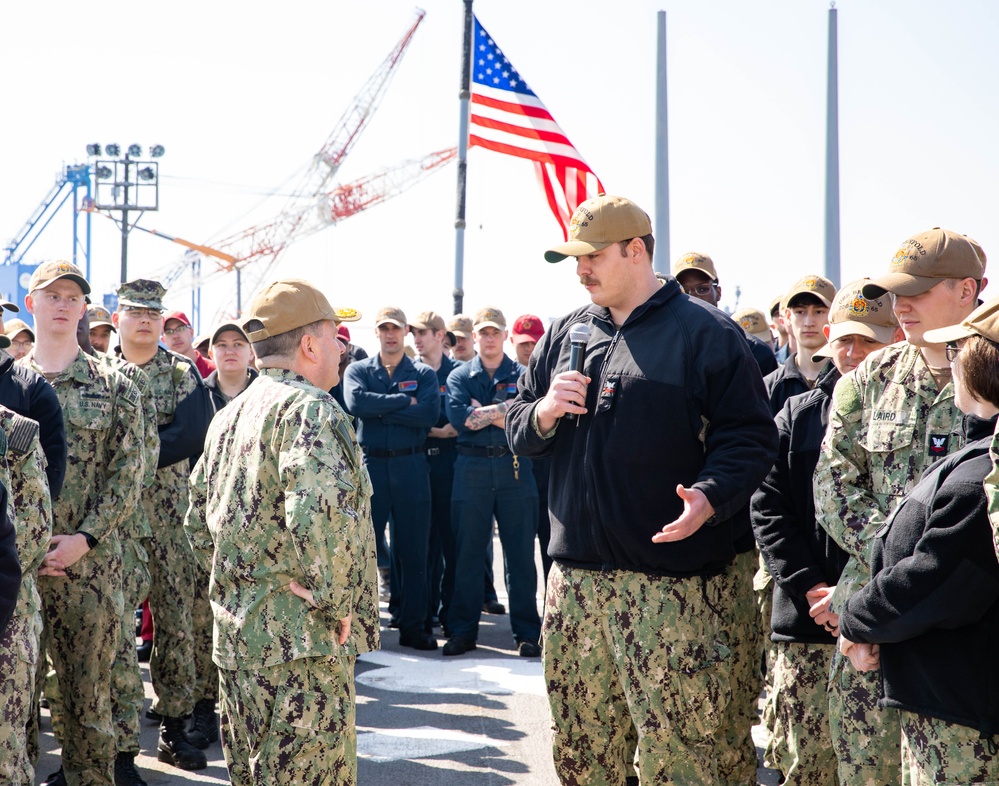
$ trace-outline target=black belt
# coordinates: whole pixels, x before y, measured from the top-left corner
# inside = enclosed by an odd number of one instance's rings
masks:
[[[458,445],[458,454],[467,456],[492,458],[505,456],[511,453],[508,447],[504,446],[492,446],[480,447],[466,446]]]
[[[402,449],[388,450],[382,450],[371,448],[363,448],[364,455],[374,458],[389,458],[406,456],[410,456],[421,452],[423,448],[417,447],[411,447]]]
[[[438,456],[442,454],[451,453],[455,448],[454,444],[452,443],[441,446],[425,447],[426,456],[431,457]]]

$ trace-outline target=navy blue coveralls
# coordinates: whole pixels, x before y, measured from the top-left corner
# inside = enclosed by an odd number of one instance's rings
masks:
[[[430,474],[431,498],[431,523],[428,554],[429,600],[430,616],[440,616],[441,623],[447,626],[447,613],[454,586],[454,538],[451,528],[451,516],[450,512],[457,438],[428,438],[425,445]],[[445,402],[447,378],[457,364],[448,355],[442,355],[440,367],[436,370],[440,405],[440,413],[435,426],[439,428],[448,425]]]
[[[512,631],[517,642],[528,641],[537,643],[540,635],[540,619],[537,609],[537,576],[534,557],[534,543],[537,530],[537,490],[530,459],[515,457],[510,450],[503,429],[492,424],[480,430],[469,430],[464,424],[474,409],[472,398],[484,406],[511,400],[516,396],[517,382],[525,368],[506,356],[491,377],[478,355],[453,371],[447,381],[447,416],[459,433],[451,516],[456,542],[455,588],[448,615],[450,636],[476,642],[484,596],[482,567],[487,544],[491,540],[493,516],[497,523],[504,554]]]
[[[349,364],[345,370],[344,396],[348,411],[358,419],[357,432],[373,487],[371,510],[376,536],[390,522],[392,590],[397,605],[400,632],[404,635],[429,633],[427,561],[431,503],[429,473],[424,445],[428,429],[437,421],[440,409],[437,379],[433,370],[421,363],[414,363],[404,355],[391,378],[377,355]]]

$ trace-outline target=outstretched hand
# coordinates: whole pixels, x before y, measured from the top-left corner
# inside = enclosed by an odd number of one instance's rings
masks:
[[[714,515],[715,510],[701,490],[694,488],[686,488],[680,484],[676,486],[676,493],[684,502],[684,509],[682,514],[674,521],[664,526],[661,531],[652,537],[652,541],[656,543],[674,542],[688,538],[699,530],[704,523]]]

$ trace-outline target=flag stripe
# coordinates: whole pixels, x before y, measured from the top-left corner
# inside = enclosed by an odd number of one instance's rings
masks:
[[[525,138],[531,138],[547,142],[571,146],[565,135],[559,131],[549,131],[531,127],[523,127],[490,118],[472,115],[475,119],[474,124],[482,128],[486,128]]]
[[[554,154],[548,150],[533,150],[517,145],[513,145],[474,135],[470,135],[469,146],[476,146],[513,156],[564,167],[583,168],[588,172],[592,171],[575,158],[562,154]]]
[[[578,204],[603,190],[603,186],[539,98],[528,86],[476,18],[474,22],[474,47],[472,69],[472,85],[469,144],[504,154],[534,161],[536,174],[552,213],[560,223],[564,236],[568,238],[568,224]]]
[[[535,106],[522,103],[514,103],[488,97],[479,93],[474,93],[471,98],[472,103],[483,105],[500,110],[504,112],[517,114],[544,119],[553,120],[551,115],[543,106]]]

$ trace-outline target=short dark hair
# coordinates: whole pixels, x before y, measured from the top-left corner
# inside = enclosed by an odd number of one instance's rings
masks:
[[[821,300],[818,296],[810,293],[799,293],[789,300],[786,307],[791,308],[802,306],[818,306],[824,308],[828,308],[825,302]]]
[[[262,360],[270,357],[287,358],[293,356],[303,336],[307,334],[315,336],[321,330],[320,325],[327,320],[320,320],[256,342],[252,342],[252,347],[257,358]],[[263,322],[252,318],[243,326],[248,334],[264,328]]]
[[[654,249],[654,238],[652,234],[647,235],[639,238],[644,244],[649,257],[650,261],[653,259]],[[623,241],[619,241],[619,246],[623,255],[624,253],[625,255],[627,246],[633,238]]]
[[[967,340],[959,355],[960,374],[967,389],[974,398],[999,407],[999,344],[979,335],[974,335]]]

